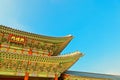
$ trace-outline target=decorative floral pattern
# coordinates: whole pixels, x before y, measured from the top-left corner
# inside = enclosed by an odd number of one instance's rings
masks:
[[[40,76],[40,77],[44,75],[45,76],[49,76],[54,77],[54,74],[58,74],[59,75],[67,69],[74,63],[75,63],[77,59],[81,56],[83,55],[76,52],[77,53],[73,55],[71,54],[72,55],[61,56],[61,58],[59,57],[54,57],[50,56],[52,57],[42,56],[32,56],[25,54],[10,53],[6,52],[0,51],[0,72],[9,72],[15,75],[19,75],[21,76],[26,72],[28,72],[32,77],[34,72],[34,75],[38,77]],[[63,60],[65,61],[62,61]]]

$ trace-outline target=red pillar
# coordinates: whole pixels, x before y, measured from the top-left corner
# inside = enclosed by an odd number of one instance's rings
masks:
[[[58,77],[56,73],[55,75],[55,79],[53,80],[58,80]]]
[[[25,74],[24,80],[28,80],[29,76],[29,73],[27,71]]]
[[[32,55],[32,49],[30,48],[28,52],[29,55]]]

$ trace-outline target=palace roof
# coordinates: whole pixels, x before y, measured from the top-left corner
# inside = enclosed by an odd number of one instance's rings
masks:
[[[31,40],[37,41],[41,43],[41,44],[44,43],[49,43],[47,44],[55,47],[57,48],[57,49],[53,51],[51,55],[56,56],[54,55],[59,55],[60,53],[67,45],[71,40],[71,39],[74,37],[70,35],[62,37],[54,37],[42,35],[37,34],[23,31],[15,29],[1,25],[0,26],[0,32],[1,32],[14,35],[17,36],[26,37],[24,38],[29,38]]]

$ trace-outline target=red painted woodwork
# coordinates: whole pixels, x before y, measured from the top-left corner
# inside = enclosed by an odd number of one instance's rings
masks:
[[[27,71],[25,74],[24,80],[28,80],[29,76],[29,73]]]
[[[31,55],[32,55],[32,49],[29,49],[28,54]]]
[[[55,79],[53,80],[58,80],[58,77],[56,73],[55,75]]]

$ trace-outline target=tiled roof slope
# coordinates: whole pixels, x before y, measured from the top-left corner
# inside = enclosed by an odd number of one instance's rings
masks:
[[[120,75],[116,75],[104,74],[95,73],[85,72],[71,71],[67,71],[64,73],[72,75],[85,77],[89,77],[102,78],[107,78],[113,80],[120,80]]]

